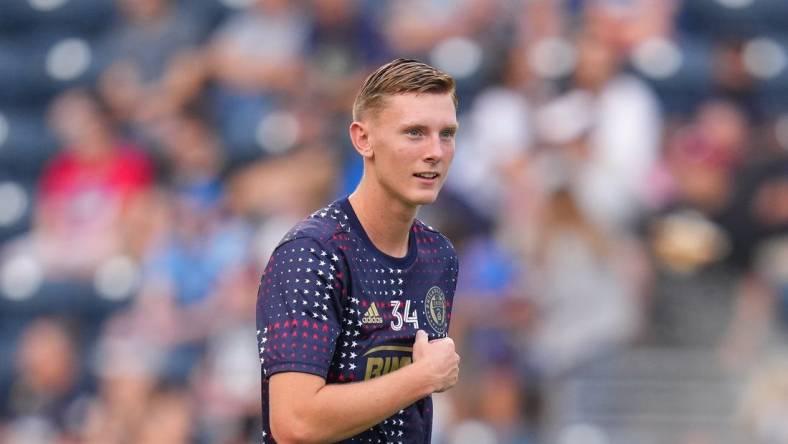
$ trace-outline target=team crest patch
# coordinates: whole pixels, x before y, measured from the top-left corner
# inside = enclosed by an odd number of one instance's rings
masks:
[[[435,286],[428,290],[424,302],[425,313],[428,323],[437,333],[442,334],[446,333],[447,326],[446,309],[446,299],[443,291],[439,287]]]

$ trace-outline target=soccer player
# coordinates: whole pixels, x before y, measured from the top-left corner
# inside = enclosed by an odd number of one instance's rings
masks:
[[[457,127],[455,82],[449,75],[419,61],[398,59],[381,67],[369,76],[356,97],[349,132],[353,145],[364,161],[364,174],[354,193],[312,214],[289,232],[274,251],[262,276],[257,303],[257,331],[262,367],[263,442],[431,443],[432,410],[431,394],[451,388],[458,380],[459,358],[452,339],[447,336],[458,269],[457,255],[447,238],[415,218],[419,206],[434,202],[444,181],[454,153]]]

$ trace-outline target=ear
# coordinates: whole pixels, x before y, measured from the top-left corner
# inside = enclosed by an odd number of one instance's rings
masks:
[[[366,123],[355,121],[351,123],[349,129],[350,137],[356,151],[364,158],[372,158],[374,153],[370,139],[369,129]]]

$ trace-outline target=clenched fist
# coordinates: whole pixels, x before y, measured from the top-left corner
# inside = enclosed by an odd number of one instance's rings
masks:
[[[460,356],[456,353],[454,341],[449,337],[428,341],[428,334],[420,329],[417,333],[413,348],[413,362],[423,367],[428,377],[432,384],[433,392],[442,392],[447,390],[456,384],[459,374],[459,368]]]

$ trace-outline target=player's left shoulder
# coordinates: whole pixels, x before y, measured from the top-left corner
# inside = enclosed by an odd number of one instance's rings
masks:
[[[444,249],[452,255],[456,255],[456,251],[450,239],[433,226],[428,225],[419,219],[414,219],[414,230],[417,234],[417,236],[421,236],[426,239],[426,243],[432,244],[441,249]]]

